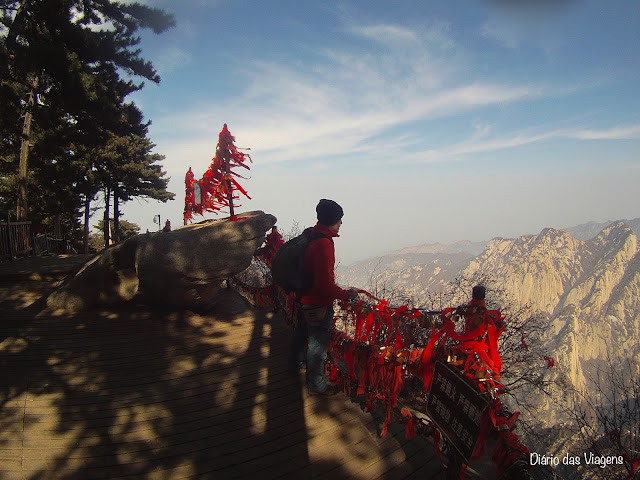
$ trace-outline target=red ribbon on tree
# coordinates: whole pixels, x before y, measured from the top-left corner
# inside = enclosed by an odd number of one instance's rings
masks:
[[[273,259],[279,248],[284,242],[284,240],[282,236],[279,232],[275,225],[267,236],[265,240],[265,244],[257,250],[254,256],[263,260],[267,267],[271,267]]]
[[[249,154],[239,151],[235,144],[235,138],[231,134],[225,123],[219,135],[219,141],[211,164],[199,182],[197,182],[201,190],[201,199],[196,198],[194,186],[196,182],[190,168],[185,177],[186,191],[184,217],[186,222],[192,219],[193,212],[203,215],[203,211],[217,212],[225,208],[229,208],[230,216],[234,218],[234,206],[240,208],[241,204],[234,204],[234,200],[239,200],[239,195],[233,194],[236,190],[247,198],[251,199],[247,192],[235,178],[244,178],[233,170],[237,168],[251,169],[246,162],[253,162]]]
[[[629,458],[624,452],[622,455],[625,462],[629,464],[630,465],[629,472],[624,478],[623,480],[630,480],[635,477],[634,476],[636,472],[640,470],[640,457],[633,459]]]

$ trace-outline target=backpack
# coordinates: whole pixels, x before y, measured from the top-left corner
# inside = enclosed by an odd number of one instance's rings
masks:
[[[311,241],[320,238],[330,238],[325,235],[318,233],[312,233],[312,227],[308,227],[299,235],[281,245],[272,261],[271,271],[273,283],[283,288],[287,294],[293,292],[299,295],[303,294],[313,285],[313,277],[312,272],[305,271],[304,264],[304,258],[307,247]]]

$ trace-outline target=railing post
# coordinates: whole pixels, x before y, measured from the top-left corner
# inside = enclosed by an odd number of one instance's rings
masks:
[[[14,245],[12,232],[10,218],[9,214],[7,214],[7,232],[9,251],[9,258],[10,262],[13,262],[14,258]]]
[[[4,257],[9,256],[10,258],[11,250],[10,252],[9,233],[9,226],[7,222],[7,224],[1,223],[0,226],[0,256]]]

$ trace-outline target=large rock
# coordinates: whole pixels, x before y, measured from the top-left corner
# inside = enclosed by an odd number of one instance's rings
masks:
[[[229,219],[207,221],[179,228],[174,231],[138,235],[105,250],[85,264],[80,271],[57,290],[51,294],[47,301],[48,307],[73,312],[96,306],[137,299],[151,304],[190,309],[204,309],[211,305],[222,281],[245,270],[250,264],[255,251],[263,243],[266,233],[276,222],[275,216],[259,211],[238,214],[236,222]]]

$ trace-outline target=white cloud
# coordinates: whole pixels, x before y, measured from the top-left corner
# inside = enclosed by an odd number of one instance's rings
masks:
[[[498,42],[508,48],[512,49],[516,49],[519,45],[521,41],[521,36],[515,28],[511,25],[507,25],[488,21],[481,27],[481,35],[487,38]]]
[[[600,130],[586,129],[574,132],[571,136],[575,138],[587,140],[608,140],[631,139],[640,139],[640,125],[629,125],[627,126],[618,126],[607,129]]]
[[[202,104],[192,111],[153,121],[155,128],[169,133],[179,129],[195,140],[203,135],[213,139],[221,122],[215,118],[225,118],[234,134],[241,136],[243,144],[261,152],[261,161],[273,162],[340,155],[348,153],[363,153],[376,147],[364,145],[389,129],[415,121],[430,120],[468,112],[483,106],[508,104],[544,95],[540,88],[474,82],[466,84],[455,78],[445,69],[438,69],[439,59],[419,61],[428,56],[428,52],[416,52],[415,57],[396,57],[392,55],[375,55],[357,56],[348,51],[324,51],[323,56],[325,62],[293,69],[289,64],[260,61],[254,62],[248,75],[249,83],[243,95],[225,104]],[[242,133],[233,129],[233,125],[241,125]],[[437,72],[430,75],[426,70]]]
[[[168,156],[168,162],[179,158],[183,169],[185,157],[207,163],[214,151],[218,133],[223,122],[227,122],[240,147],[246,146],[259,153],[260,162],[264,164],[288,161],[302,162],[315,159],[325,165],[334,158],[350,155],[362,162],[391,162],[400,157],[417,162],[441,162],[461,159],[474,154],[508,149],[556,138],[598,139],[639,137],[638,127],[618,127],[607,130],[569,129],[532,130],[491,134],[494,127],[465,120],[459,137],[464,138],[469,124],[471,129],[466,139],[438,149],[427,148],[416,134],[390,139],[386,132],[416,122],[426,122],[470,114],[487,107],[503,107],[540,98],[567,95],[567,90],[560,88],[482,80],[467,66],[454,63],[451,56],[429,47],[431,31],[443,45],[448,41],[445,27],[439,26],[425,32],[385,24],[353,25],[348,30],[360,35],[411,44],[411,48],[362,54],[348,47],[340,49],[318,49],[303,60],[266,61],[261,59],[243,63],[237,75],[240,94],[219,102],[205,101],[187,111],[172,113],[168,118],[154,117],[153,136],[160,133],[172,141],[157,148]]]
[[[167,74],[184,67],[187,64],[191,63],[193,56],[188,52],[175,46],[171,46],[162,52],[154,62],[154,65],[157,69],[161,77]]]
[[[432,149],[412,154],[412,160],[419,162],[440,162],[468,156],[478,153],[484,153],[504,150],[553,139],[607,140],[630,139],[640,139],[640,125],[620,125],[609,129],[593,130],[580,130],[556,129],[538,133],[530,133],[532,129],[526,132],[507,132],[493,138],[486,138],[490,132],[490,128],[484,126],[476,129],[475,133],[469,138],[460,142],[441,149]]]
[[[419,42],[419,38],[415,31],[408,28],[401,26],[389,24],[378,24],[374,25],[353,26],[349,28],[350,32],[356,35],[371,39],[384,44],[392,44],[405,43],[415,44]]]
[[[424,153],[424,160],[431,161],[440,161],[473,154],[490,152],[513,148],[553,138],[558,136],[558,132],[549,132],[536,135],[514,134],[508,134],[503,137],[485,140],[480,140],[474,137],[470,139],[443,149],[439,151],[432,150]]]
[[[505,150],[557,138],[568,138],[588,140],[640,138],[640,125],[622,125],[600,130],[563,128],[543,131],[507,131],[489,138],[494,127],[477,123],[467,139],[440,149],[420,149],[420,139],[408,136],[387,140],[375,139],[384,131],[413,121],[430,120],[466,113],[483,106],[508,104],[548,95],[542,88],[474,83],[451,88],[430,90],[419,95],[391,85],[384,91],[394,99],[387,99],[376,83],[385,84],[386,78],[383,71],[369,61],[357,68],[371,71],[380,78],[359,91],[361,96],[372,99],[368,105],[349,100],[349,90],[341,88],[347,79],[333,84],[328,72],[335,72],[335,63],[310,71],[294,71],[279,64],[259,62],[255,64],[252,83],[245,96],[232,105],[219,106],[206,112],[198,110],[171,117],[168,123],[155,122],[152,128],[171,131],[177,128],[190,132],[189,136],[173,140],[160,150],[170,158],[180,158],[182,170],[186,157],[202,165],[207,164],[214,151],[218,132],[222,125],[218,118],[225,118],[237,140],[237,145],[251,147],[254,152],[260,152],[260,162],[264,164],[287,161],[321,160],[313,169],[325,169],[333,156],[351,155],[377,164],[393,162],[401,156],[403,161],[426,162],[442,162],[466,158],[474,154]],[[409,144],[413,153],[401,153]]]

